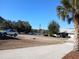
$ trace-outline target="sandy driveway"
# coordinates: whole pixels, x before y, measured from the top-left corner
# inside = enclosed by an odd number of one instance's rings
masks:
[[[19,49],[7,50],[0,51],[0,59],[60,59],[66,54],[72,50],[73,46],[73,44],[71,43],[64,43],[66,44],[62,44],[52,45],[44,46],[32,47]]]

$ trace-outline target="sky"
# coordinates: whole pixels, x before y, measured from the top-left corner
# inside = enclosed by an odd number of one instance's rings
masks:
[[[70,25],[66,22],[65,22],[58,18],[60,17],[57,16],[56,7],[60,5],[60,0],[0,0],[0,16],[1,16],[6,19],[8,20],[15,21],[22,20],[23,21],[27,21],[31,24],[32,28],[37,29],[38,29],[40,24],[41,24],[41,28],[43,29],[47,29],[48,28],[48,24],[53,20],[54,20],[59,23],[61,29],[64,28],[73,28],[73,23],[70,24]]]

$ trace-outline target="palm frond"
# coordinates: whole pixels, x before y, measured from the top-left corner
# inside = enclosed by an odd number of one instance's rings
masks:
[[[57,15],[62,18],[63,21],[64,19],[64,22],[67,14],[67,13],[64,8],[65,7],[59,6],[57,8]]]
[[[67,20],[68,24],[70,24],[72,22],[73,18],[74,17],[68,17]]]
[[[70,4],[70,0],[61,0],[61,3],[66,10],[69,11],[72,7],[71,2]]]
[[[69,25],[70,23],[73,19],[75,12],[74,13],[75,9],[73,7],[74,3],[75,5],[75,0],[61,0],[61,4],[63,5],[58,6],[57,9],[57,15],[61,17],[63,21],[64,20],[68,20],[67,21]],[[79,3],[79,2],[78,1],[78,3]],[[78,4],[78,6],[79,6],[79,5]]]

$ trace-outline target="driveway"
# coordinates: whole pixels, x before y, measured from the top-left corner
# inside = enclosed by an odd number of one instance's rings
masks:
[[[1,50],[0,53],[0,59],[60,59],[65,55],[72,50],[73,46],[73,43],[65,43],[63,44],[52,45],[42,46],[33,47],[25,48],[18,49],[6,50]]]

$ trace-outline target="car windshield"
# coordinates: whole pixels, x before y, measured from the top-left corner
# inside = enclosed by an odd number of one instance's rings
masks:
[[[16,32],[14,30],[10,30],[12,32]]]

